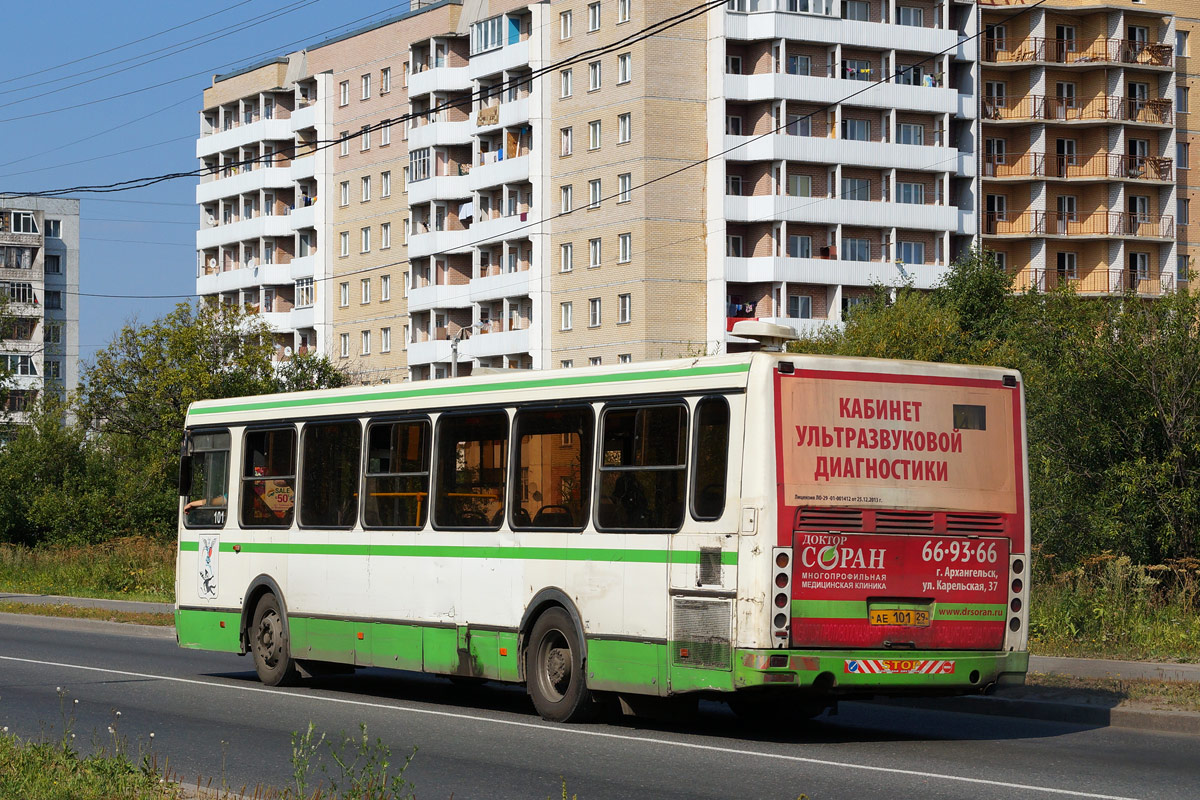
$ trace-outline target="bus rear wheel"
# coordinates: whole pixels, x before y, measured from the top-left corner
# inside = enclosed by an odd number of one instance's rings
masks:
[[[269,593],[262,596],[257,605],[252,621],[249,638],[256,671],[262,683],[268,686],[284,686],[296,683],[299,678],[296,662],[291,656],[279,603],[275,595]]]
[[[580,636],[567,612],[559,606],[548,610],[539,617],[533,627],[525,654],[525,667],[528,692],[539,715],[548,721],[561,722],[577,722],[588,718],[592,709],[592,699],[586,684]]]

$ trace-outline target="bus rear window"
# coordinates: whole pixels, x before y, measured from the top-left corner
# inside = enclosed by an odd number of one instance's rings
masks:
[[[722,397],[703,398],[696,406],[695,437],[695,463],[692,504],[692,513],[696,520],[714,520],[720,518],[724,511],[728,465],[729,431],[730,417],[728,404]]]
[[[507,463],[508,417],[504,412],[443,416],[439,421],[437,440],[437,477],[434,516],[434,522],[437,527],[457,528],[498,529],[503,518]]]
[[[427,420],[371,424],[368,430],[368,447],[365,484],[364,524],[370,528],[423,528],[428,515],[429,491],[430,426]]]
[[[241,501],[241,525],[246,528],[267,527],[290,527],[294,516],[296,448],[296,439],[294,427],[250,431],[245,434]]]
[[[957,430],[986,430],[986,406],[980,405],[953,404],[953,428]]]
[[[687,411],[683,406],[663,405],[647,407],[610,409],[604,416],[597,523],[600,528],[614,530],[677,530],[683,522],[685,498]]]
[[[190,437],[191,469],[190,491],[183,515],[184,525],[189,528],[212,528],[224,526],[227,514],[230,444],[230,435],[228,431],[193,432]]]
[[[302,526],[335,528],[352,528],[358,518],[358,486],[361,445],[361,428],[358,420],[306,423],[302,433],[303,471],[300,494],[300,522]]]

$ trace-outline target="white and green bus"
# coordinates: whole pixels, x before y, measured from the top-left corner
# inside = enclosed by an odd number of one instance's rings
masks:
[[[252,655],[260,680],[275,686],[324,669],[374,666],[524,684],[541,716],[560,721],[582,718],[602,696],[709,694],[748,711],[785,703],[794,711],[817,713],[841,696],[972,692],[1025,679],[1030,537],[1022,383],[1015,370],[760,352],[613,367],[531,372],[199,402],[187,412],[181,471],[176,630],[181,646]]]

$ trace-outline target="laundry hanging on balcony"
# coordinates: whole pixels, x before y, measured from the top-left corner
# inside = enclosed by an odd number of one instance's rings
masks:
[[[469,218],[473,218],[473,201],[468,201],[460,204],[458,216],[461,221]]]

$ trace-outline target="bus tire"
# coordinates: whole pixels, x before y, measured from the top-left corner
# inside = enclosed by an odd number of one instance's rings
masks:
[[[591,694],[586,685],[581,638],[568,613],[562,607],[552,607],[539,616],[532,629],[525,653],[525,672],[528,692],[539,715],[548,721],[561,722],[577,722],[588,718],[593,707]]]
[[[250,649],[253,655],[256,671],[262,683],[268,686],[283,686],[295,684],[300,678],[295,660],[291,656],[279,603],[274,593],[266,593],[259,600],[254,613],[249,634]]]

